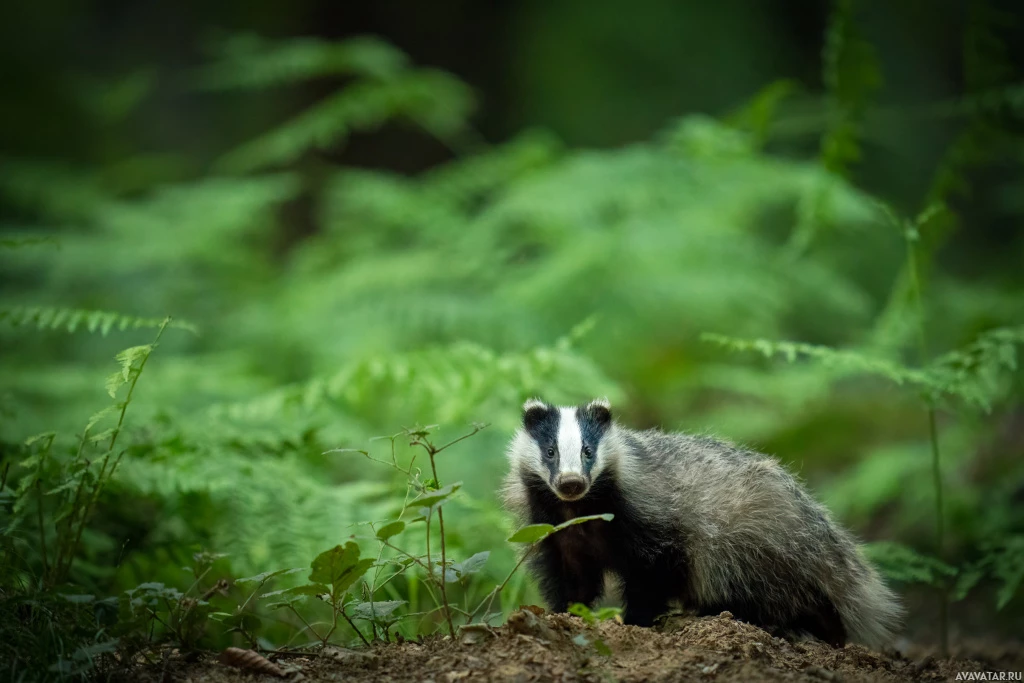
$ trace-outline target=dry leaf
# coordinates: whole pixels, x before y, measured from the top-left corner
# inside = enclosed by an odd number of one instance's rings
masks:
[[[218,658],[221,663],[250,672],[259,673],[280,677],[286,677],[285,673],[280,667],[253,650],[230,647],[222,652]]]

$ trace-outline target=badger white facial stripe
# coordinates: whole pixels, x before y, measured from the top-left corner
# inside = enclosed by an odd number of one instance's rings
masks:
[[[583,444],[581,430],[576,415],[577,409],[573,407],[566,408],[559,408],[560,416],[558,438],[559,466],[559,473],[583,474],[583,467],[581,452]]]

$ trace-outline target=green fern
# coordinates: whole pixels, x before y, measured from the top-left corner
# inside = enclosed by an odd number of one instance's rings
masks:
[[[1010,535],[996,542],[987,542],[982,548],[982,557],[964,568],[958,578],[953,596],[953,600],[962,600],[984,578],[988,577],[998,580],[1001,585],[996,597],[996,608],[1001,610],[1016,596],[1024,579],[1024,535]]]
[[[777,342],[763,339],[739,339],[711,333],[704,333],[701,339],[735,352],[756,352],[767,358],[780,357],[791,364],[801,358],[813,359],[824,368],[846,373],[861,373],[883,377],[899,385],[907,385],[922,389],[938,389],[940,385],[936,380],[923,371],[904,366],[886,359],[852,351],[839,350],[824,346],[793,342],[781,341]]]
[[[813,360],[826,369],[842,373],[866,374],[881,377],[900,385],[916,389],[927,399],[934,402],[950,397],[959,399],[968,405],[986,412],[991,410],[993,399],[1005,383],[1006,371],[1017,369],[1017,347],[1024,344],[1024,326],[991,330],[981,335],[968,346],[940,357],[924,368],[913,368],[879,357],[857,352],[801,343],[755,339],[739,339],[716,334],[704,333],[701,339],[732,351],[758,353],[767,358],[779,357],[790,363],[804,358]]]
[[[61,329],[73,333],[80,329],[90,332],[99,332],[103,337],[115,329],[121,331],[144,328],[161,328],[165,323],[165,318],[149,318],[126,315],[114,312],[51,307],[16,307],[0,309],[0,320],[16,327],[24,326],[33,327],[39,330],[54,330]],[[167,323],[168,327],[186,330],[198,334],[196,326],[186,321],[175,319]]]
[[[850,165],[860,159],[860,139],[863,114],[870,97],[882,84],[881,70],[874,48],[860,36],[854,23],[854,0],[834,0],[826,34],[823,56],[823,79],[828,95],[829,124],[821,142],[822,162],[830,172],[845,173]]]
[[[919,583],[927,585],[939,585],[957,574],[957,569],[936,558],[924,555],[907,546],[891,542],[869,543],[865,549],[869,559],[878,566],[885,575],[892,580],[907,583]]]
[[[472,97],[464,85],[444,72],[423,70],[408,73],[387,81],[377,82],[358,82],[316,104],[289,122],[227,154],[218,163],[222,169],[234,172],[243,172],[291,162],[307,151],[316,150],[324,151],[339,146],[352,132],[372,130],[393,119],[402,118],[415,122],[440,139],[448,139],[461,131],[472,108]]]
[[[1018,367],[1018,347],[1024,344],[1024,326],[993,329],[979,335],[977,339],[963,348],[946,354],[933,361],[925,371],[934,379],[940,393],[955,395],[971,405],[987,412],[991,410],[995,400],[1004,394],[1008,379]]]
[[[385,79],[398,75],[408,67],[408,58],[393,46],[378,39],[370,37],[353,38],[337,44],[313,38],[300,38],[282,41],[270,41],[255,35],[239,35],[214,46],[214,61],[200,70],[197,80],[201,88],[213,90],[244,89],[262,89],[277,85],[290,85],[312,78],[339,75],[349,75]]]
[[[775,81],[764,87],[758,92],[742,107],[727,117],[726,121],[742,130],[749,131],[757,147],[762,147],[769,141],[773,120],[782,102],[799,90],[799,85],[794,81],[786,79]]]

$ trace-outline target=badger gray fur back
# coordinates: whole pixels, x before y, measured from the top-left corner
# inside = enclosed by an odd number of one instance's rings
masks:
[[[864,558],[854,538],[832,521],[826,509],[772,458],[705,437],[630,430],[613,423],[608,402],[596,401],[584,406],[560,408],[533,399],[524,405],[523,424],[507,450],[512,465],[504,486],[505,505],[525,523],[557,523],[585,514],[614,513],[612,522],[595,521],[571,527],[544,540],[530,562],[551,609],[562,612],[573,602],[593,603],[602,593],[606,572],[622,582],[626,623],[648,625],[674,601],[705,615],[728,610],[739,618],[781,633],[808,632],[839,647],[849,640],[876,647],[890,643],[903,613],[896,597]]]

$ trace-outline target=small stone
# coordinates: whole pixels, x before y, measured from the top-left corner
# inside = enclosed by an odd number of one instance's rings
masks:
[[[363,652],[331,645],[326,645],[322,651],[323,656],[328,657],[342,664],[356,666],[363,668],[376,668],[379,663],[379,659],[377,655],[367,652]]]
[[[551,641],[557,640],[557,634],[541,619],[536,615],[530,611],[520,610],[510,615],[507,622],[508,628],[515,633],[532,636]]]
[[[475,645],[484,641],[495,637],[494,630],[489,626],[481,624],[462,625],[459,634],[460,643],[464,645]]]

